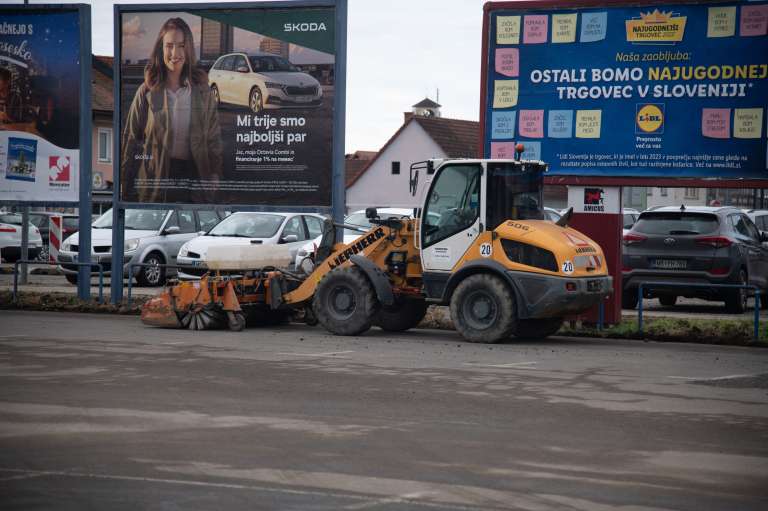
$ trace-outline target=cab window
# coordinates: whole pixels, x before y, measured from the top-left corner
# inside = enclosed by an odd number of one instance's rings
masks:
[[[422,234],[424,247],[431,245],[462,231],[467,229],[477,221],[480,209],[479,200],[481,167],[477,165],[450,165],[441,169],[430,191],[423,217],[423,227]]]

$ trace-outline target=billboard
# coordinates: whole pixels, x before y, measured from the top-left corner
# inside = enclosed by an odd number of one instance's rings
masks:
[[[523,157],[547,161],[550,175],[670,178],[768,179],[768,1],[734,2],[607,4],[596,2],[565,8],[546,2],[525,2],[522,9],[511,3],[487,4],[485,13],[483,93],[481,114],[485,157],[513,158],[515,142],[526,145]]]
[[[80,36],[81,14],[78,8],[36,9],[18,9],[0,8],[0,201],[75,202],[79,201],[80,147],[80,122],[81,40]]]
[[[293,2],[290,7],[283,4],[228,4],[220,8],[190,4],[118,6],[116,21],[119,45],[116,54],[120,68],[119,116],[120,124],[120,201],[133,203],[219,204],[330,207],[334,134],[335,6]]]

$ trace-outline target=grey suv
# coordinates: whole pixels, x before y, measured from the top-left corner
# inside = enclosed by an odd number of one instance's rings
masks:
[[[750,284],[759,287],[763,304],[768,298],[768,247],[768,233],[761,232],[742,210],[731,207],[664,207],[642,213],[633,228],[624,235],[622,276],[623,286],[622,307],[633,308],[637,305],[639,284],[645,282],[665,282],[679,284],[679,286],[644,290],[644,297],[656,297],[666,306],[674,305],[678,296],[693,297],[725,302],[727,312],[740,313],[746,310],[748,291],[744,289],[726,289],[685,286],[690,283],[703,284]]]

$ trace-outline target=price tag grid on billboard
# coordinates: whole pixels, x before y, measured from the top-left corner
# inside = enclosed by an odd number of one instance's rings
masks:
[[[488,10],[484,124],[484,154],[491,158],[513,158],[515,143],[525,144],[524,158],[541,159],[550,164],[549,174],[590,176],[749,179],[768,179],[768,1],[597,7],[573,9],[512,9],[509,3]]]

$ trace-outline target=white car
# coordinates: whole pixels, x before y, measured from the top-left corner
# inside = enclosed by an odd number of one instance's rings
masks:
[[[622,212],[623,214],[623,235],[626,235],[631,229],[640,216],[640,212],[638,210],[630,208],[623,208]]]
[[[343,241],[346,245],[359,237],[366,231],[370,230],[372,225],[366,215],[365,210],[359,210],[352,213],[345,218],[344,223],[347,225],[360,227],[361,231],[350,229],[344,229]],[[313,264],[308,267],[302,267],[302,262],[308,258],[314,263],[314,254],[317,247],[321,243],[322,234],[302,246],[298,251],[295,258],[295,267],[305,271],[311,268]],[[377,208],[377,212],[380,218],[413,218],[413,209],[401,208]]]
[[[300,213],[236,212],[220,222],[206,234],[195,238],[182,245],[177,255],[177,264],[187,266],[179,271],[179,278],[189,280],[198,279],[208,271],[207,258],[208,249],[212,246],[230,246],[260,244],[283,244],[289,247],[293,256],[307,240],[321,236],[324,217],[318,214]]]
[[[208,73],[209,85],[217,103],[225,103],[246,106],[254,113],[258,113],[265,109],[318,107],[322,102],[322,88],[319,82],[309,74],[305,73],[285,59],[276,55],[264,53],[249,54],[243,53],[229,53],[218,58]]]
[[[0,213],[0,260],[7,262],[14,262],[21,259],[22,214],[14,213]],[[28,252],[27,256],[28,260],[33,260],[37,258],[43,247],[43,242],[39,229],[30,223],[28,226]]]

